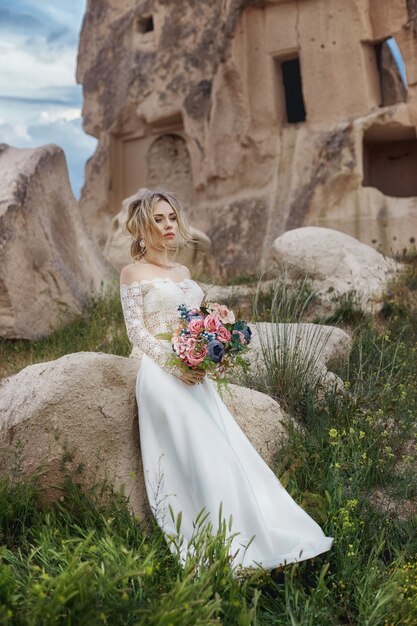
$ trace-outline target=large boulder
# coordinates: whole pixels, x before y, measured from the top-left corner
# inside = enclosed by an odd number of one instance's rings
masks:
[[[129,505],[133,513],[143,517],[149,511],[144,484],[139,441],[138,412],[135,396],[135,385],[138,368],[137,360],[102,353],[81,352],[67,355],[53,361],[28,366],[17,374],[2,380],[0,384],[0,473],[10,473],[15,464],[18,440],[21,444],[20,470],[22,478],[31,476],[39,466],[43,466],[43,494],[46,502],[60,497],[59,484],[67,474],[75,475],[78,483],[87,488],[103,479],[109,480],[117,491],[124,485],[124,492],[129,498]],[[255,447],[267,462],[271,462],[277,441],[284,433],[283,417],[278,404],[266,395],[230,384],[227,390],[222,390],[223,400]]]
[[[337,307],[342,297],[351,296],[365,310],[373,310],[389,282],[402,267],[400,263],[380,253],[373,248],[344,233],[327,228],[309,226],[288,231],[274,240],[272,254],[280,273],[283,266],[287,270],[289,278],[295,279],[309,277],[312,281],[312,286],[323,304],[330,309]]]
[[[64,153],[58,146],[48,145],[35,149],[19,149],[0,144],[0,169],[1,173],[0,196],[0,336],[8,338],[20,338],[33,339],[46,335],[79,314],[88,294],[97,293],[115,272],[88,235],[76,201],[70,187]]]

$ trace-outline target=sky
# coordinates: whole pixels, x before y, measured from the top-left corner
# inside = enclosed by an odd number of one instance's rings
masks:
[[[53,142],[65,150],[73,191],[78,199],[83,182],[85,161],[95,152],[96,140],[83,132],[81,120],[82,88],[74,82],[79,33],[86,4],[86,0],[14,0],[0,0],[0,143],[6,143],[16,147],[35,147]]]
[[[391,37],[387,41],[400,73],[402,79],[405,86],[407,86],[406,70],[403,58],[400,51],[395,39]]]
[[[78,41],[86,0],[0,0],[0,143],[6,143],[16,147],[35,147],[53,142],[65,150],[73,192],[78,199],[83,182],[85,161],[95,152],[96,140],[82,131],[81,111],[82,101],[82,89],[75,81],[75,73]],[[395,41],[391,39],[389,43],[406,85],[405,68]]]

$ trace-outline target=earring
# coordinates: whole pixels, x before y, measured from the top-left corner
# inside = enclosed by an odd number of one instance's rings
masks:
[[[145,246],[145,242],[144,239],[141,239],[139,242],[139,246],[142,248],[146,247]]]

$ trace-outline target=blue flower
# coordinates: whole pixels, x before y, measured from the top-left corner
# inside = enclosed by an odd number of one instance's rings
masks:
[[[199,317],[202,315],[198,312],[193,312],[189,313],[189,318],[190,320],[197,317]]]
[[[215,339],[210,341],[207,345],[208,352],[210,357],[212,361],[217,362],[221,361],[225,353],[225,349],[222,343]]]
[[[178,306],[179,317],[183,319],[187,322],[188,322],[192,319],[199,314],[193,313],[191,313],[189,308],[183,303]]]
[[[241,331],[245,338],[245,339],[249,345],[249,342],[250,344],[252,332],[249,326],[246,327],[246,328]]]

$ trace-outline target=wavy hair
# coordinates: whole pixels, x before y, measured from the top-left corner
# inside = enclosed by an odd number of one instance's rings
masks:
[[[122,226],[122,232],[125,234],[130,234],[133,240],[130,247],[130,255],[135,260],[140,260],[146,252],[148,246],[152,246],[158,250],[162,251],[166,249],[164,245],[153,214],[156,204],[161,200],[168,202],[175,213],[178,225],[178,231],[183,240],[183,245],[187,245],[194,241],[182,205],[178,199],[173,193],[160,189],[155,189],[141,188],[128,204],[127,217]],[[145,247],[139,246],[142,238],[145,242]],[[175,255],[177,254],[180,246],[178,244],[175,249]]]

